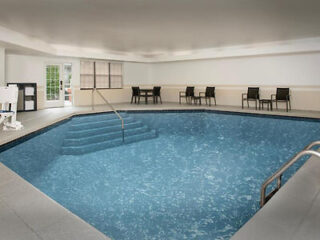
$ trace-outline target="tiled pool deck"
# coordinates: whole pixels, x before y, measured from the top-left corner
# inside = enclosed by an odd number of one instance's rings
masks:
[[[0,165],[0,239],[10,240],[49,239],[63,240],[82,239],[91,240],[110,239],[54,201],[2,164]],[[296,239],[320,239],[320,160],[312,157],[257,214],[234,235],[232,240]],[[88,113],[110,111],[107,106],[98,106],[93,110],[89,107],[70,107],[40,110],[36,112],[19,113],[18,118],[24,124],[24,129],[20,131],[0,132],[0,145],[4,144],[74,115]],[[224,111],[304,117],[320,118],[320,112],[300,111],[292,111],[288,113],[284,111],[257,111],[253,109],[242,109],[238,107],[220,106],[214,107],[169,103],[155,105],[135,104],[113,104],[119,110],[155,110],[210,109],[220,111]]]

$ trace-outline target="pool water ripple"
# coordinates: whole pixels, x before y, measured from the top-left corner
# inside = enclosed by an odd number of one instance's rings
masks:
[[[151,128],[157,130],[158,137],[150,140],[134,143],[87,154],[75,156],[61,155],[62,142],[71,122],[64,123],[19,145],[0,153],[0,161],[2,162],[49,196],[113,239],[119,240],[146,239],[197,239],[201,240],[214,239],[228,239],[259,210],[259,191],[263,181],[298,151],[310,142],[320,138],[320,121],[305,121],[201,112],[184,113],[128,113],[131,117],[142,122]],[[303,162],[299,162],[285,175],[285,179],[292,175]]]

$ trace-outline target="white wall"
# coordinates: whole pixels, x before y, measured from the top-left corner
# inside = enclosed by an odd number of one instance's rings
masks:
[[[18,83],[25,82],[37,83],[37,93],[38,109],[41,109],[45,107],[45,72],[45,68],[46,64],[55,64],[72,63],[72,75],[73,79],[72,86],[74,89],[74,83],[80,83],[79,75],[80,67],[80,63],[79,59],[71,58],[57,58],[32,56],[20,55],[13,55],[9,54],[11,55],[6,55],[6,78],[7,82],[12,83],[16,82]]]
[[[295,86],[302,86],[315,85],[320,86],[320,52],[312,53],[289,55],[264,56],[256,57],[244,57],[206,60],[184,61],[177,62],[161,63],[152,64],[152,79],[154,84],[165,85],[185,85],[189,84],[202,85],[249,85],[268,86],[272,85]]]
[[[162,93],[164,101],[177,102],[178,100],[179,91],[184,90],[186,85],[195,85],[197,95],[199,91],[204,91],[205,86],[216,86],[216,90],[217,104],[224,105],[241,106],[241,94],[245,92],[248,86],[260,86],[260,97],[270,99],[270,95],[275,93],[277,87],[290,87],[292,99],[292,109],[320,111],[320,52],[313,53],[274,55],[269,55],[250,57],[220,58],[221,59],[202,60],[184,61],[152,64],[152,69],[151,76],[154,85],[160,85],[164,87]]]
[[[4,86],[5,84],[5,50],[4,48],[0,48],[0,86]]]
[[[45,87],[45,65],[50,63],[55,64],[72,63],[72,72],[73,76],[72,81],[73,86],[78,87],[80,86],[80,59],[76,58],[43,57],[22,55],[18,55],[8,54],[6,57],[7,66],[6,67],[6,78],[8,82],[36,82],[40,86]],[[151,84],[150,74],[151,76],[151,67],[149,64],[137,63],[132,63],[126,62],[123,67],[124,73],[124,85],[147,84]]]
[[[131,96],[131,90],[130,86],[135,85],[152,85],[151,76],[151,65],[147,64],[126,62],[123,65],[123,79],[124,89],[110,89],[100,90],[101,93],[107,98],[109,102],[113,103],[128,102]],[[79,87],[75,92],[75,105],[79,106],[84,105],[91,105],[92,94],[90,90],[79,90]],[[100,96],[96,95],[94,99],[95,104],[104,104],[104,103]]]
[[[158,85],[163,86],[162,95],[164,101],[174,102],[178,102],[178,97],[179,91],[184,90],[186,85],[196,85],[196,92],[203,91],[205,86],[210,85],[216,86],[217,99],[218,105],[241,105],[241,93],[245,92],[248,86],[261,86],[261,97],[266,98],[270,98],[270,94],[274,93],[277,86],[286,86],[291,88],[293,109],[316,110],[320,111],[320,52],[309,53],[290,55],[275,55],[251,57],[223,58],[219,59],[186,61],[162,63],[138,63],[124,62],[124,89],[112,90],[102,90],[103,94],[108,98],[110,102],[128,102],[131,95],[131,91],[130,86],[134,85],[147,86]],[[76,58],[38,57],[34,56],[12,55],[6,55],[6,78],[8,82],[34,82],[38,83],[38,104],[39,108],[44,107],[45,79],[45,65],[48,63],[72,63],[73,67],[73,81],[74,105],[91,105],[91,91],[80,90],[80,59]],[[98,98],[94,101],[98,104],[103,104],[102,100]]]
[[[123,67],[124,73],[124,85],[185,85],[189,84],[202,85],[245,85],[271,86],[275,85],[292,86],[320,86],[320,53],[310,53],[306,54],[287,55],[269,56],[232,58],[205,60],[186,61],[163,63],[153,63],[153,64],[125,62]],[[19,55],[14,55],[10,54],[6,55],[6,67],[4,72],[4,49],[0,49],[0,83],[2,74],[6,73],[6,80],[9,82],[35,82],[41,87],[45,87],[45,65],[49,63],[72,63],[73,67],[73,85],[78,87],[80,84],[80,59],[72,58],[56,58]]]
[[[153,84],[151,76],[152,70],[152,64],[138,63],[125,62],[123,66],[123,69],[124,85],[151,85]]]
[[[80,62],[78,59],[70,58],[56,58],[31,56],[21,55],[13,55],[9,54],[11,55],[6,55],[6,80],[9,82],[33,82],[37,83],[38,87],[45,87],[45,68],[46,64],[55,64],[72,63],[72,69],[73,79],[74,83],[80,83],[79,76],[80,66]]]
[[[72,88],[74,95],[74,101],[75,105],[87,105],[91,104],[91,98],[90,91],[80,91],[80,58],[45,57],[10,54],[6,54],[6,76],[7,82],[33,82],[37,83],[38,91],[38,108],[40,109],[45,107],[45,68],[46,64],[55,64],[72,63]],[[151,84],[151,65],[140,63],[131,63],[127,62],[123,64],[124,75],[124,79],[123,81],[124,85],[139,85],[144,84],[146,85]],[[111,98],[115,97],[115,101],[127,101],[127,96],[130,92],[123,93],[120,91],[106,90],[107,95],[106,96]],[[116,96],[120,94],[125,95],[121,98]],[[99,104],[101,99],[95,101]]]

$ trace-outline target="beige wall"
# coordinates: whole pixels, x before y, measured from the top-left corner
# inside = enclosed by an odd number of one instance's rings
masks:
[[[298,110],[305,110],[320,111],[320,87],[316,86],[293,86],[290,88],[291,92],[291,98],[292,108]],[[241,106],[241,95],[246,92],[248,86],[242,86],[236,85],[232,86],[216,85],[216,99],[218,105]],[[108,90],[100,90],[103,95],[112,103],[126,103],[130,102],[131,94],[131,87],[127,85],[124,89]],[[161,95],[164,102],[179,102],[179,91],[184,91],[186,86],[184,85],[162,85]],[[91,105],[91,90],[77,90],[75,99],[78,100],[74,103],[78,106],[82,106]],[[270,86],[260,87],[261,98],[270,98],[271,94],[275,93],[278,86]],[[196,87],[195,88],[196,95],[205,90],[205,85],[191,85]],[[95,97],[95,104],[103,104],[103,100],[97,95]],[[285,108],[285,103],[280,103],[278,108]],[[152,87],[152,85],[142,85],[142,87]],[[185,101],[183,98],[182,100],[183,104]]]
[[[216,86],[217,102],[221,105],[228,105],[241,106],[241,93],[246,92],[247,86],[259,86],[261,90],[261,98],[270,98],[270,94],[275,93],[277,87],[290,87],[292,98],[292,105],[293,109],[306,110],[313,110],[320,111],[320,52],[309,52],[311,53],[269,55],[242,57],[225,58],[189,61],[182,61],[152,64],[152,68],[151,75],[153,84],[160,85],[164,87],[162,94],[165,101],[178,102],[178,90],[184,90],[186,85],[194,85],[199,91],[202,87],[203,91],[206,86]]]
[[[131,96],[131,89],[127,88],[122,88],[124,89],[107,89],[99,90],[106,99],[111,103],[119,103],[128,102],[128,96]],[[77,89],[75,92],[75,98],[74,105],[77,106],[87,106],[92,104],[92,91],[90,90],[83,90]],[[97,105],[101,104],[105,104],[103,100],[98,94],[94,94],[94,103]]]
[[[76,106],[91,105],[91,96],[90,91],[84,90],[80,90],[80,59],[76,58],[43,57],[12,54],[6,54],[6,69],[5,73],[7,82],[30,82],[37,83],[37,93],[38,109],[46,108],[45,93],[45,68],[46,64],[57,64],[72,63],[72,88],[74,96],[73,97],[73,104]],[[123,70],[124,84],[137,85],[146,84],[150,84],[151,65],[143,63],[124,63]],[[113,102],[124,102],[128,93],[122,90],[101,90],[104,92],[111,98]],[[97,98],[96,102],[97,104],[101,103],[102,105],[101,99]]]
[[[162,86],[162,97],[164,102],[178,102],[179,91],[183,91],[187,85],[192,85],[196,87],[196,92],[205,90],[205,86],[216,86],[217,103],[220,105],[228,105],[241,106],[241,93],[246,92],[247,86],[261,86],[261,98],[270,98],[270,94],[275,93],[277,87],[291,87],[292,103],[293,109],[320,111],[320,52],[302,54],[252,57],[245,57],[218,59],[149,64],[145,63],[124,63],[124,89],[116,89],[100,90],[103,94],[111,103],[124,102],[129,102],[131,97],[131,86],[151,87],[155,85]],[[72,81],[74,97],[74,105],[78,106],[91,105],[91,90],[79,90],[80,80],[80,59],[72,58],[56,58],[16,55],[6,55],[6,77],[8,82],[38,82],[38,109],[45,108],[45,77],[44,72],[45,64],[49,62],[60,63],[68,62],[73,64],[73,77]],[[98,95],[95,98],[95,104],[104,104]]]
[[[37,95],[38,109],[42,109],[46,107],[45,96],[46,87],[45,74],[45,68],[47,64],[57,64],[72,63],[72,73],[74,82],[79,82],[80,74],[79,75],[80,67],[80,59],[70,58],[48,57],[30,56],[26,55],[6,54],[6,70],[5,72],[6,80],[9,84],[11,82],[24,83],[28,82],[37,83]]]
[[[196,92],[203,91],[206,86],[216,86],[217,104],[224,105],[241,106],[241,94],[246,92],[248,86],[259,86],[261,90],[261,98],[270,98],[271,94],[275,93],[277,87],[290,87],[291,91],[292,109],[320,111],[320,68],[318,67],[320,63],[320,53],[314,52],[312,53],[273,55],[249,57],[245,57],[214,59],[190,61],[183,61],[142,65],[130,65],[130,71],[127,71],[125,77],[131,80],[125,82],[126,87],[122,90],[103,90],[110,102],[129,102],[131,94],[130,88],[132,85],[149,86],[158,85],[162,86],[162,95],[163,101],[170,102],[178,102],[179,91],[185,90],[186,85],[191,85],[196,87]],[[79,90],[77,95],[81,100],[76,103],[82,105],[87,105],[91,103],[90,93],[83,93]],[[102,104],[101,100],[97,99],[96,102]],[[283,103],[279,106],[285,107]]]
[[[291,87],[291,101],[293,109],[302,110],[307,110],[320,111],[320,87]],[[218,105],[241,106],[241,95],[247,91],[247,86],[230,86],[216,85],[216,99]],[[178,100],[179,91],[185,90],[185,86],[164,86],[162,93],[164,101],[177,102]],[[269,98],[270,100],[271,94],[275,94],[277,86],[268,86],[266,87],[260,87],[260,92],[261,98]],[[205,86],[196,86],[196,95],[200,92],[205,90]],[[280,104],[279,107],[284,108],[286,104]]]
[[[45,88],[42,86],[38,86],[37,89],[37,108],[40,109],[44,109],[45,107]]]

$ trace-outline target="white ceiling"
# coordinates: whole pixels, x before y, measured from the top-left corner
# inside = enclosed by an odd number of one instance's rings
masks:
[[[320,0],[0,0],[0,25],[7,28],[44,41],[50,44],[69,45],[79,47],[95,48],[118,52],[126,52],[143,55],[147,57],[162,53],[237,45],[305,38],[310,38],[320,36]]]

